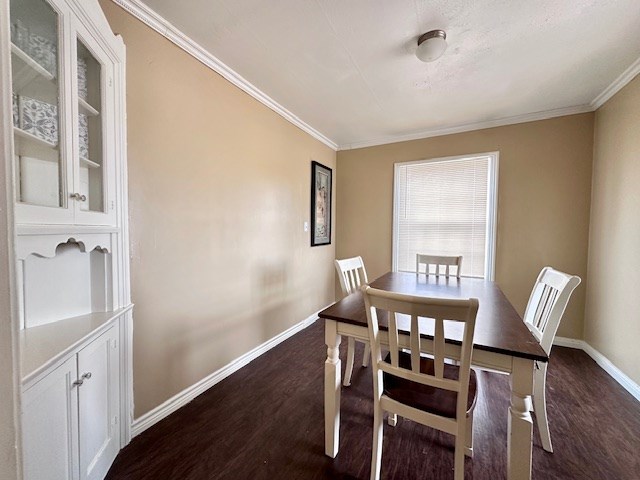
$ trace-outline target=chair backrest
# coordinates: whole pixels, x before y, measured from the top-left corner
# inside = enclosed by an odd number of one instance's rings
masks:
[[[350,294],[368,283],[367,275],[363,261],[361,257],[358,256],[341,260],[335,260],[335,264],[338,274],[342,291],[345,296]]]
[[[364,287],[363,292],[369,329],[374,380],[374,393],[379,397],[384,389],[382,372],[433,387],[457,392],[457,419],[466,416],[472,347],[478,303],[478,299],[450,299],[419,297]],[[444,329],[444,320],[464,323],[459,375],[457,380],[444,377],[445,344]],[[436,322],[434,328],[433,351],[428,351],[434,358],[434,375],[420,372],[420,352],[426,350],[419,332],[420,318]],[[388,312],[388,345],[391,363],[383,361],[377,309]],[[409,326],[410,337],[408,346],[399,342],[398,325],[401,314],[410,317]],[[399,366],[399,350],[410,347],[411,361],[411,370]]]
[[[425,273],[426,275],[435,274],[436,277],[440,276],[441,272],[441,267],[445,267],[445,277],[449,279],[450,273],[450,267],[456,267],[456,277],[459,278],[461,274],[462,256],[444,256],[424,254],[418,254],[416,256],[416,273]],[[420,265],[425,265],[425,270],[421,272]],[[431,269],[432,265],[434,269],[432,273]]]
[[[545,266],[540,273],[533,288],[528,304],[525,311],[524,320],[526,324],[540,343],[545,352],[549,354],[561,319],[572,292],[581,282],[580,277],[561,272]]]

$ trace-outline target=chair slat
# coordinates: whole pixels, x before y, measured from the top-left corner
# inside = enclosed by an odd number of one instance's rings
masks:
[[[547,302],[547,305],[545,309],[545,313],[541,320],[539,328],[542,331],[544,331],[551,317],[552,312],[553,308],[556,304],[559,294],[558,290],[553,289],[549,299]]]
[[[549,289],[547,285],[541,285],[541,292],[535,309],[534,320],[534,325],[538,328],[540,328],[541,321],[549,296]]]
[[[544,319],[547,313],[550,303],[550,298],[551,290],[548,285],[544,285],[543,291],[537,311],[536,320],[536,326],[541,330],[543,330]]]
[[[542,307],[540,316],[538,320],[538,328],[543,331],[546,324],[549,316],[555,302],[554,299],[555,289],[548,285],[545,285],[545,289],[544,302],[542,302]]]
[[[417,315],[412,315],[411,318],[410,344],[411,352],[411,359],[412,371],[416,373],[420,373],[420,337],[418,319]]]
[[[388,332],[389,338],[389,345],[392,365],[397,367],[399,364],[399,350],[398,341],[397,318],[395,312],[389,312],[389,328]]]
[[[445,343],[443,322],[442,318],[435,318],[434,345],[434,360],[435,374],[436,378],[442,379],[444,374],[444,365]]]

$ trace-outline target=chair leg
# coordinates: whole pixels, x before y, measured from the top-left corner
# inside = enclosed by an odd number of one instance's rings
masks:
[[[473,413],[472,411],[466,419],[465,454],[468,458],[473,458]]]
[[[393,413],[388,413],[388,425],[392,427],[395,427],[397,424],[397,414]]]
[[[343,384],[345,386],[350,386],[351,382],[351,378],[353,369],[355,349],[355,339],[352,337],[348,337],[347,364],[346,362]]]
[[[362,365],[364,367],[368,367],[369,362],[371,355],[370,347],[370,343],[367,341],[368,342],[364,342],[364,351]]]
[[[372,450],[371,473],[370,480],[379,480],[380,478],[383,437],[383,411],[378,402],[374,406],[373,442]]]
[[[533,405],[541,441],[544,450],[551,453],[553,452],[548,423],[546,407],[546,379],[547,363],[540,364],[540,369],[535,371],[534,382],[534,386]]]
[[[466,438],[465,431],[458,430],[455,441],[454,466],[454,480],[464,480],[464,466],[465,456]]]

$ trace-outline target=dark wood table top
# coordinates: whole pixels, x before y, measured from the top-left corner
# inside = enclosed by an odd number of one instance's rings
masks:
[[[500,289],[494,282],[475,278],[450,278],[420,275],[403,272],[390,272],[370,283],[371,287],[384,290],[420,296],[446,298],[478,298],[479,305],[474,336],[474,348],[524,358],[547,362],[548,357],[519,315]],[[319,313],[320,318],[334,320],[360,326],[368,326],[362,293],[358,291],[337,302]],[[462,338],[461,329],[456,329],[452,322],[445,322],[445,334],[447,342],[460,344]],[[433,338],[433,321],[420,324],[421,335],[429,338]],[[388,327],[386,315],[380,314],[379,319],[380,328],[385,331]],[[399,328],[408,332],[408,321],[403,329],[403,320],[399,320]]]

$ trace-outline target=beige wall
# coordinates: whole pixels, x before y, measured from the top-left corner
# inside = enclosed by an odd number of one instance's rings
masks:
[[[364,260],[370,277],[374,278],[391,269],[393,181],[393,163],[398,162],[494,151],[499,151],[498,222],[496,272],[496,281],[522,315],[534,282],[541,268],[547,265],[576,274],[585,280],[587,269],[587,249],[592,160],[593,114],[589,113],[541,121],[360,149],[338,152],[337,211],[337,254],[339,258],[361,254]],[[582,339],[585,295],[584,283],[575,292],[559,330],[559,335]]]
[[[636,383],[640,383],[640,305],[638,301],[640,292],[640,77],[637,77],[596,112],[595,125],[593,181],[590,235],[588,289],[585,328],[585,340],[617,366]]]
[[[134,304],[134,388],[137,417],[333,301],[334,245],[310,248],[310,234],[303,231],[303,222],[309,220],[311,159],[334,168],[336,153],[235,87],[109,1],[100,2],[115,32],[122,34],[127,47],[127,97],[132,290]]]

